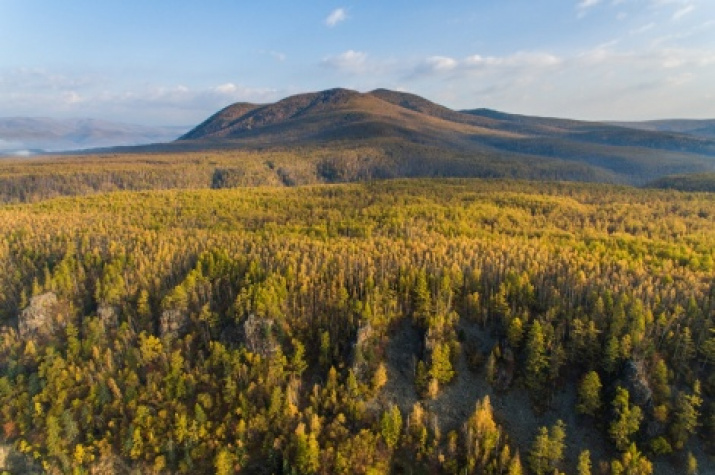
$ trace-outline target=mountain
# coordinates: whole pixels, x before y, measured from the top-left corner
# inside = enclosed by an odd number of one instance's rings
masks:
[[[642,130],[664,132],[669,132],[692,135],[711,139],[715,139],[715,119],[704,119],[700,120],[682,119],[669,119],[667,120],[661,120],[634,122],[609,122],[612,124]]]
[[[229,148],[311,147],[330,148],[337,152],[349,148],[369,146],[381,151],[377,173],[368,156],[361,165],[367,169],[361,176],[504,176],[602,181],[642,184],[666,175],[715,171],[715,140],[667,131],[646,130],[605,123],[525,116],[484,109],[457,111],[437,104],[416,95],[383,89],[362,93],[345,89],[332,89],[325,91],[295,95],[271,104],[234,104],[218,112],[179,139],[174,145],[188,149],[206,147]]]
[[[169,127],[145,126],[112,122],[92,119],[64,119],[13,117],[9,118],[0,118],[0,153],[26,154],[37,151],[64,151],[102,147],[125,146],[171,141],[186,131],[187,127]]]

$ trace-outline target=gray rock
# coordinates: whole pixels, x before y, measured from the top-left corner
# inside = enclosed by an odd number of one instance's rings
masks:
[[[374,333],[373,327],[369,323],[365,323],[358,328],[355,341],[352,346],[350,354],[350,366],[354,374],[358,377],[363,377],[367,367],[367,363],[364,357],[364,351],[368,346],[371,339]]]
[[[279,345],[273,333],[274,321],[271,319],[261,318],[251,313],[245,320],[241,326],[240,339],[249,351],[260,355],[263,357],[267,357],[276,351]]]
[[[18,321],[18,331],[20,338],[25,339],[48,336],[54,334],[57,330],[66,327],[66,316],[62,314],[62,306],[53,292],[47,292],[31,298],[29,304],[20,314]]]
[[[632,403],[644,408],[650,407],[652,403],[652,391],[649,385],[642,362],[632,360],[628,360],[624,365],[622,382],[624,388],[628,390]]]
[[[116,327],[118,322],[119,314],[119,310],[117,307],[108,305],[100,305],[97,309],[97,315],[102,322],[106,328]]]
[[[160,317],[160,335],[163,337],[176,337],[183,331],[184,331],[190,322],[189,315],[184,311],[176,309],[169,309],[163,311]]]

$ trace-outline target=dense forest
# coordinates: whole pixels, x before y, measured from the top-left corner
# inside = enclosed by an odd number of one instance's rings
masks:
[[[263,473],[300,474],[366,473],[587,474],[714,473],[715,435],[715,199],[712,194],[598,185],[491,180],[399,180],[351,184],[228,189],[125,191],[53,199],[21,194],[33,181],[14,182],[7,171],[1,179],[20,184],[0,208],[0,450],[1,466],[13,473]],[[165,168],[191,188],[191,176],[170,163]],[[136,180],[154,180],[153,175],[136,175]],[[17,168],[24,177],[32,164]]]
[[[271,147],[260,150],[241,148],[236,144],[215,144],[216,149],[187,151],[185,144],[171,152],[134,151],[130,153],[116,153],[37,157],[30,159],[0,159],[0,203],[34,202],[61,196],[73,196],[124,190],[193,189],[202,188],[216,189],[243,186],[291,186],[325,183],[337,183],[406,177],[462,177],[619,182],[618,176],[589,168],[584,163],[535,159],[527,162],[523,158],[505,157],[497,159],[488,154],[465,154],[432,146],[388,140],[372,140],[362,144],[349,141],[327,145],[299,147]],[[652,171],[660,167],[656,160],[649,160],[648,165]]]

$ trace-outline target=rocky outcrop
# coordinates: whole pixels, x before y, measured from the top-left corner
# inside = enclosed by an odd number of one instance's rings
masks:
[[[279,345],[273,331],[274,323],[273,319],[261,318],[251,313],[243,322],[239,334],[240,342],[244,344],[248,351],[261,355],[263,357],[269,356],[277,350]]]
[[[357,331],[355,341],[351,349],[350,356],[350,365],[353,372],[356,376],[361,377],[367,368],[367,363],[364,357],[364,353],[372,338],[374,333],[373,327],[368,323],[360,326]]]
[[[167,309],[162,312],[160,318],[160,335],[163,337],[167,337],[171,338],[176,337],[186,329],[190,322],[188,312],[177,309]]]
[[[99,305],[97,309],[97,315],[105,327],[106,328],[112,328],[117,326],[120,311],[117,307],[108,305]]]
[[[20,313],[18,321],[18,332],[20,337],[24,339],[29,339],[49,336],[53,334],[58,330],[64,328],[66,324],[66,315],[63,315],[63,307],[58,300],[56,295],[52,292],[47,292],[31,298],[28,306]]]
[[[504,340],[500,342],[500,351],[501,359],[499,357],[494,384],[495,389],[502,391],[506,391],[511,385],[515,376],[516,368],[514,353],[509,344]]]
[[[649,408],[652,404],[652,391],[648,382],[643,364],[639,361],[629,360],[624,364],[623,375],[621,379],[621,384],[629,393],[631,402],[643,408]]]
[[[17,451],[11,444],[0,444],[0,473],[4,473],[34,475],[45,473],[37,463],[30,457]]]

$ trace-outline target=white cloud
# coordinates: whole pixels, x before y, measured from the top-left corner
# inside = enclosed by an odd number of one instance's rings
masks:
[[[62,97],[65,103],[69,105],[76,104],[83,102],[85,99],[76,92],[74,91],[70,91],[62,93]]]
[[[678,87],[678,86],[682,86],[689,83],[694,79],[694,75],[690,73],[683,73],[678,75],[669,77],[667,80],[670,85]]]
[[[226,83],[214,87],[213,90],[221,94],[231,94],[236,92],[237,88],[236,84],[230,83]]]
[[[338,24],[346,20],[348,17],[346,10],[343,8],[337,8],[328,15],[325,20],[325,24],[329,27],[334,27]]]
[[[346,73],[364,73],[370,68],[367,61],[368,57],[367,53],[353,50],[348,50],[340,54],[324,58],[321,62],[323,66]]]
[[[677,21],[678,20],[684,16],[692,12],[695,8],[696,7],[692,4],[687,4],[680,8],[673,14],[672,19]]]
[[[14,88],[29,89],[27,88],[48,89],[58,91],[67,91],[99,85],[102,82],[96,78],[84,75],[80,76],[68,76],[64,74],[52,72],[38,68],[19,68],[17,69],[0,71],[0,85],[7,89]]]
[[[550,53],[522,51],[510,55],[502,56],[484,56],[476,54],[460,60],[446,56],[430,56],[412,67],[412,76],[426,76],[452,73],[458,76],[478,72],[485,72],[501,70],[512,70],[523,68],[529,68],[536,69],[552,67],[560,64],[562,59]]]
[[[428,69],[433,71],[440,72],[449,71],[455,69],[459,63],[454,59],[449,57],[443,56],[433,56],[427,58],[424,65]]]
[[[490,56],[486,57],[475,55],[468,57],[464,60],[463,64],[472,67],[491,66],[504,67],[518,67],[522,66],[543,67],[555,66],[561,63],[561,59],[551,54],[538,52],[525,52],[521,51],[510,55],[499,57]]]
[[[71,77],[48,74],[40,77],[45,78],[18,84],[15,76],[0,72],[0,99],[4,114],[18,116],[37,116],[39,111],[50,117],[82,117],[103,118],[108,120],[161,125],[184,125],[196,123],[221,108],[238,101],[263,103],[275,101],[283,95],[278,90],[267,88],[252,88],[231,82],[205,87],[178,85],[169,86],[129,85],[123,90],[111,84],[73,89],[67,87],[78,83]],[[47,87],[46,77],[60,76],[64,78],[61,84],[66,84],[62,89]]]
[[[588,10],[602,2],[599,0],[583,0],[577,4],[576,8],[578,12],[578,17],[580,18],[584,16]]]
[[[634,35],[639,35],[651,30],[656,26],[656,22],[651,22],[647,24],[637,28],[630,30],[629,34]]]

